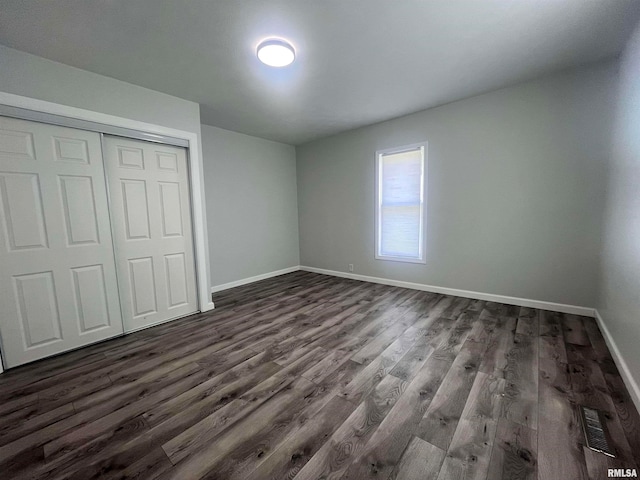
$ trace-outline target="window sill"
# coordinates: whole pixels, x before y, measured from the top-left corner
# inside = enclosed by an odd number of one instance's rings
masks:
[[[385,256],[375,255],[375,259],[378,260],[389,261],[403,263],[426,264],[426,259],[411,258],[403,257]]]

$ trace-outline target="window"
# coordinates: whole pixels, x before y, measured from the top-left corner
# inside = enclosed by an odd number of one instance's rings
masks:
[[[427,142],[411,145],[376,152],[376,259],[418,263],[425,263],[425,192],[426,152]]]

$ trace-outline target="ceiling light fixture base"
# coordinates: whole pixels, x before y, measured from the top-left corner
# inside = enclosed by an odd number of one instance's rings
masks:
[[[284,67],[290,65],[295,59],[295,50],[291,44],[283,39],[271,38],[262,41],[258,46],[256,51],[258,59],[265,64],[272,67]]]

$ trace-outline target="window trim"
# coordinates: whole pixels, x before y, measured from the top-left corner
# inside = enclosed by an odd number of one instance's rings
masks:
[[[379,150],[375,151],[375,186],[374,190],[375,220],[374,234],[375,238],[375,250],[374,255],[376,260],[392,261],[396,262],[409,263],[426,264],[426,228],[427,224],[426,219],[426,209],[427,191],[428,141],[423,141],[417,143]],[[384,255],[380,254],[381,232],[380,226],[381,204],[382,174],[381,176],[382,157],[385,155],[401,153],[422,148],[421,202],[420,207],[420,258]]]

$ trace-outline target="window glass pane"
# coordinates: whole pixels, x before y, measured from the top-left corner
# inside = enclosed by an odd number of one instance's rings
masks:
[[[382,155],[380,159],[380,180],[378,196],[379,208],[379,256],[400,257],[410,259],[419,259],[421,255],[421,237],[422,219],[421,208],[422,194],[421,190],[423,169],[423,153],[421,149],[415,149],[409,151]]]
[[[419,204],[421,198],[420,189],[422,157],[420,149],[397,154],[385,155],[382,158],[382,205],[401,204]]]
[[[380,254],[384,256],[397,256],[414,258],[418,258],[420,253],[420,205],[406,205],[402,206],[382,206],[380,220],[382,231],[380,242]]]

